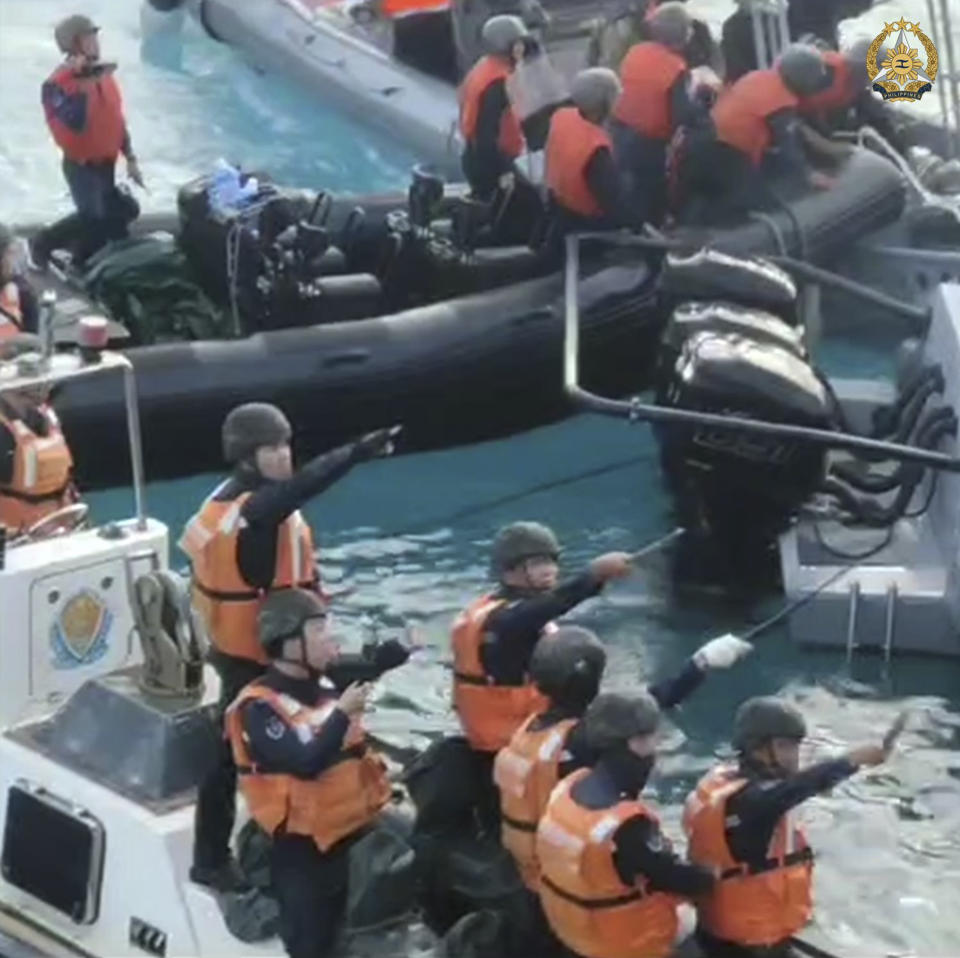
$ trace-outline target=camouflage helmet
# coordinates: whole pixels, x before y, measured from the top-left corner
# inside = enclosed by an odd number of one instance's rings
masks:
[[[692,25],[691,17],[684,5],[676,0],[671,1],[659,5],[655,11],[648,17],[648,25],[651,38],[656,42],[675,50],[683,50],[689,41]]]
[[[732,744],[740,752],[748,752],[774,739],[802,740],[807,732],[805,720],[799,711],[792,705],[773,696],[762,696],[749,699],[738,708],[734,721]]]
[[[315,592],[303,589],[292,588],[277,590],[269,593],[258,611],[258,635],[261,646],[270,654],[277,654],[279,643],[285,640],[299,636],[306,621],[312,618],[326,617],[326,604],[323,598]]]
[[[235,408],[226,416],[222,428],[222,441],[224,458],[229,464],[234,464],[253,455],[256,449],[262,446],[278,445],[290,441],[292,433],[291,425],[281,410],[273,404],[255,402],[241,405]]]
[[[629,695],[606,693],[598,696],[586,711],[583,721],[584,744],[592,752],[598,755],[624,744],[633,737],[650,735],[659,727],[660,709],[655,699],[646,690]]]
[[[549,527],[536,522],[521,521],[510,524],[500,529],[495,538],[492,549],[491,572],[493,578],[500,579],[503,573],[515,567],[525,560],[540,556],[548,556],[558,560],[560,552],[560,546],[554,533]]]
[[[593,67],[581,71],[575,76],[571,85],[571,98],[582,113],[605,117],[611,112],[622,91],[622,85],[618,76],[614,71],[604,67]]]

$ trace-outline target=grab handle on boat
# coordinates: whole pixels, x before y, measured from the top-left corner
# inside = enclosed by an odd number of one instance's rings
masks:
[[[370,351],[363,349],[348,350],[325,357],[322,363],[324,368],[330,368],[351,365],[359,365],[368,361],[370,357]]]

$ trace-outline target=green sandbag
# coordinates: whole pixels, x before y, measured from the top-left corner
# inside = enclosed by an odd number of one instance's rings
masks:
[[[86,292],[103,306],[114,320],[125,325],[130,332],[133,345],[146,345],[163,341],[227,338],[231,334],[228,320],[207,297],[191,275],[189,264],[171,234],[156,233],[110,243],[87,261],[82,283]]]

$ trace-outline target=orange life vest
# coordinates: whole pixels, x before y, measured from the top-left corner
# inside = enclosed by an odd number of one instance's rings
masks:
[[[585,958],[664,958],[671,952],[678,930],[676,907],[681,900],[675,896],[651,890],[643,880],[632,886],[623,883],[614,864],[613,834],[628,820],[641,815],[658,824],[659,818],[640,800],[624,800],[609,808],[593,810],[578,805],[571,795],[571,789],[590,772],[583,768],[566,777],[553,792],[537,830],[536,847],[540,865],[540,899],[553,933],[569,948]]]
[[[71,477],[73,465],[72,456],[53,408],[44,404],[39,410],[48,423],[48,433],[44,436],[36,434],[20,419],[0,408],[0,425],[10,431],[15,441],[12,478],[9,485],[0,486],[0,525],[20,532],[73,501]]]
[[[470,745],[477,751],[496,752],[508,744],[515,731],[531,713],[544,711],[549,703],[529,681],[519,686],[498,685],[484,671],[480,653],[487,619],[493,611],[505,605],[505,600],[487,594],[458,615],[453,625],[452,640],[454,659],[453,704]],[[551,622],[545,629],[546,633],[556,628]]]
[[[688,856],[694,863],[721,868],[721,879],[710,894],[698,902],[699,918],[706,930],[719,939],[747,946],[773,945],[797,933],[812,916],[812,854],[802,829],[791,822],[789,814],[780,819],[774,831],[763,867],[752,867],[734,859],[725,837],[727,801],[747,783],[733,766],[720,766],[705,775],[688,798],[684,809],[683,824],[688,840]]]
[[[510,71],[506,63],[497,57],[485,56],[478,61],[469,72],[462,83],[459,91],[460,113],[460,129],[466,143],[474,144],[482,98],[491,85],[500,80],[506,81]],[[513,110],[508,106],[501,118],[497,144],[500,151],[504,156],[513,159],[524,151],[525,143],[521,125]]]
[[[11,281],[0,287],[0,341],[10,338],[22,332],[23,320],[19,289],[15,282]]]
[[[584,118],[576,107],[565,107],[556,111],[551,119],[545,150],[546,182],[557,203],[569,211],[588,217],[600,217],[604,212],[591,191],[586,178],[587,167],[594,154],[599,150],[605,148],[612,151],[612,144],[609,136],[604,129]]]
[[[494,778],[499,790],[501,802],[501,842],[514,858],[524,883],[533,891],[537,891],[539,884],[539,868],[536,857],[536,829],[552,791],[559,781],[559,767],[568,735],[578,720],[565,719],[538,731],[530,727],[540,715],[534,714],[529,717],[514,734],[509,743],[497,754],[494,764]]]
[[[820,118],[826,118],[831,114],[843,111],[851,107],[861,92],[856,88],[849,65],[844,55],[836,51],[824,51],[821,56],[831,73],[833,82],[826,89],[810,96],[800,97],[799,110],[805,116]]]
[[[51,75],[47,82],[58,86],[67,97],[82,93],[86,94],[86,114],[84,128],[79,132],[69,128],[49,109],[45,110],[47,124],[55,141],[67,158],[79,163],[116,160],[121,150],[125,134],[125,123],[120,88],[111,72],[95,77],[81,77],[76,75],[71,67],[64,64]]]
[[[620,68],[623,91],[614,108],[615,118],[649,139],[667,142],[673,131],[670,96],[677,79],[686,71],[687,65],[682,56],[659,43],[649,42],[633,45],[625,56]]]
[[[194,606],[205,621],[210,638],[215,647],[224,654],[266,663],[268,659],[258,639],[257,613],[266,590],[254,588],[241,576],[237,557],[238,537],[241,527],[241,508],[251,493],[245,492],[234,499],[220,500],[216,498],[219,486],[186,525],[179,544],[190,560],[192,568],[192,599]],[[312,533],[300,512],[296,510],[278,527],[275,568],[271,589],[295,587],[316,588],[317,584]]]
[[[712,111],[712,117],[718,141],[725,143],[746,155],[754,166],[759,166],[771,143],[771,134],[768,121],[771,116],[782,110],[797,107],[799,99],[787,89],[776,69],[750,71],[722,92]]]
[[[450,8],[450,0],[381,0],[380,13],[384,18],[393,20],[402,18],[410,15],[444,11]]]
[[[335,697],[319,707],[308,707],[291,697],[254,682],[245,688],[225,713],[225,728],[237,768],[239,784],[251,815],[267,833],[272,835],[284,824],[286,833],[312,837],[319,849],[324,851],[371,823],[391,798],[391,790],[384,763],[378,754],[367,748],[363,728],[357,719],[350,723],[338,760],[313,779],[307,780],[291,775],[260,770],[251,759],[240,713],[243,703],[255,700],[266,701],[285,724],[306,736],[315,735],[337,706]]]

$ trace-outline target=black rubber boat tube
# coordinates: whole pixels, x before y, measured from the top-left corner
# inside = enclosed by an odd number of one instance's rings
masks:
[[[876,291],[867,286],[804,261],[781,255],[769,255],[760,257],[783,267],[801,278],[843,291],[864,301],[882,307],[907,319],[922,329],[929,323],[931,308],[917,306]],[[691,251],[691,244],[676,240],[615,233],[590,232],[578,234],[580,240],[597,240],[615,244],[664,251]],[[711,249],[708,243],[703,249]]]

